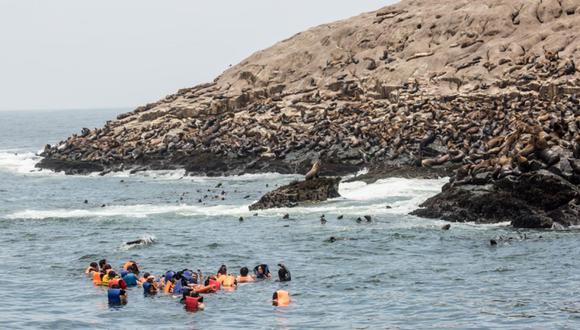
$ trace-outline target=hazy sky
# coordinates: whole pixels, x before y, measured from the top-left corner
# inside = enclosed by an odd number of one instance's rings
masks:
[[[231,64],[235,64],[256,51],[310,27],[374,10],[395,2],[394,0],[187,0],[96,0],[92,1],[72,0],[0,0],[0,110],[133,107],[156,100],[181,88],[212,80]]]

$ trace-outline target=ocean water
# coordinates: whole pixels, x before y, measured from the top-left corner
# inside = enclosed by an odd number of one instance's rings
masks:
[[[300,177],[270,173],[218,178],[190,177],[179,171],[110,174],[105,176],[68,176],[35,169],[37,151],[47,143],[54,143],[83,127],[98,127],[122,110],[31,112],[0,112],[0,321],[0,328],[76,329],[93,328],[113,329],[152,328],[230,329],[234,328],[273,329],[351,328],[362,329],[485,329],[541,328],[580,329],[580,233],[576,231],[516,231],[505,225],[452,224],[451,231],[439,230],[445,222],[406,215],[425,199],[437,193],[447,179],[429,180],[385,179],[373,184],[355,182],[340,184],[341,198],[308,207],[251,212],[246,208],[265,192]],[[109,308],[104,288],[94,287],[82,272],[89,263],[105,257],[116,268],[129,259],[137,260],[142,270],[157,273],[188,268],[214,272],[224,263],[233,271],[266,262],[274,272],[281,261],[292,271],[292,282],[282,284],[274,280],[242,285],[234,292],[222,292],[206,297],[207,310],[193,314],[186,312],[176,299],[162,294],[152,298],[144,297],[140,288],[129,289],[129,304],[120,308]],[[271,294],[280,287],[289,291],[294,302],[287,308],[272,307]],[[124,243],[139,238],[154,238],[154,244],[127,249]],[[490,238],[513,236],[495,247],[489,245]],[[357,216],[372,215],[373,223],[356,223]],[[324,214],[329,223],[322,225],[318,219]],[[330,236],[342,238],[334,243],[326,242]],[[226,199],[214,198],[224,190]],[[281,219],[286,212],[291,219]]]

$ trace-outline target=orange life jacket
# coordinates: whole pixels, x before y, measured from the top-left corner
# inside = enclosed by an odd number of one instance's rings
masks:
[[[96,271],[92,274],[93,283],[96,285],[101,285],[102,281],[101,280],[101,276],[100,272]]]
[[[284,290],[278,290],[277,293],[277,299],[274,301],[277,302],[277,306],[288,306],[291,300],[288,292]]]
[[[172,281],[167,281],[164,286],[164,292],[167,293],[172,293],[173,291],[174,283],[170,282]]]

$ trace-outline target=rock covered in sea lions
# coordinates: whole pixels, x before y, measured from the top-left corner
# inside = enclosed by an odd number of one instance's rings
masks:
[[[157,102],[140,107],[109,122],[102,128],[86,129],[55,145],[46,145],[39,166],[75,174],[116,170],[183,169],[190,173],[210,175],[230,175],[262,172],[307,173],[311,159],[320,159],[324,165],[321,175],[349,174],[365,168],[390,175],[397,172],[381,170],[401,168],[400,177],[412,172],[428,175],[453,171],[452,182],[437,198],[442,204],[427,206],[422,214],[468,221],[491,222],[506,218],[516,226],[548,227],[550,222],[567,223],[577,214],[578,197],[546,207],[541,201],[552,200],[551,191],[536,187],[546,182],[551,186],[577,189],[580,182],[580,76],[576,63],[580,63],[580,16],[574,1],[506,0],[404,0],[397,4],[349,19],[313,28],[257,53],[227,70],[211,83],[183,89]],[[537,198],[533,198],[518,187],[528,187]],[[503,207],[510,218],[490,206]],[[533,177],[543,180],[529,181]]]
[[[309,180],[294,182],[266,194],[257,202],[251,205],[248,209],[253,210],[287,207],[294,207],[301,204],[325,201],[330,198],[340,197],[338,190],[338,186],[341,179],[339,177],[335,178],[329,177],[322,177]]]
[[[577,127],[576,101],[564,98],[580,91],[579,75],[575,63],[580,63],[579,40],[580,19],[575,6],[537,0],[456,0],[452,1],[404,0],[397,4],[342,21],[315,27],[255,54],[227,70],[212,82],[180,90],[163,99],[121,115],[101,128],[86,129],[55,145],[47,145],[42,154],[45,158],[38,166],[74,174],[125,168],[164,169],[185,168],[188,172],[211,175],[265,172],[302,173],[308,172],[308,159],[322,159],[328,175],[343,175],[375,164],[378,169],[387,165],[420,166],[431,171],[454,164],[476,163],[487,158],[505,156],[501,171],[508,172],[516,161],[524,162],[533,146],[521,145],[524,137],[511,135],[514,122],[540,118],[553,142],[571,139],[565,133]]]

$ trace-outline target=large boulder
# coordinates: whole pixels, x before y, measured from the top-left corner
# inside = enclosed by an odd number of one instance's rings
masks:
[[[476,184],[472,182],[465,184],[455,184],[451,183],[444,186],[441,193],[429,199],[421,205],[422,208],[411,212],[415,215],[428,218],[441,218],[449,221],[487,223],[510,222],[513,227],[520,228],[551,228],[556,223],[565,226],[580,224],[579,201],[580,193],[578,187],[559,176],[545,170],[540,170],[516,176],[509,176],[496,180],[490,180],[483,184]]]
[[[249,207],[250,210],[254,210],[285,207],[294,207],[302,203],[320,202],[332,198],[340,197],[338,190],[338,186],[341,178],[324,177],[310,180],[294,182],[270,192],[263,196],[260,200]]]

